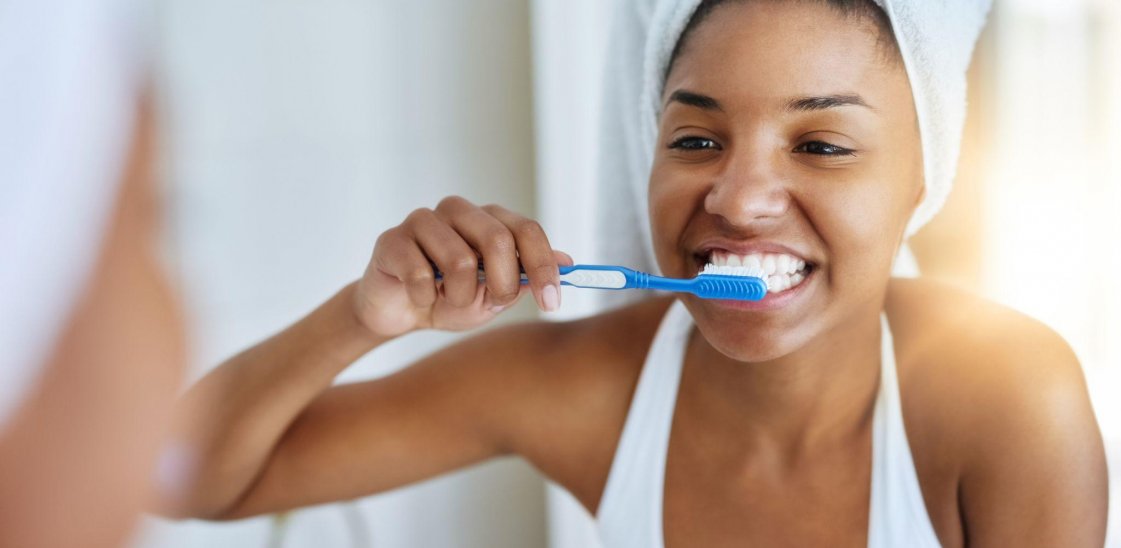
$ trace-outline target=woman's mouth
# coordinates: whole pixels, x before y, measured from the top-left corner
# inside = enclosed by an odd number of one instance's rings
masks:
[[[720,250],[712,250],[707,258],[706,262],[716,266],[751,267],[760,269],[767,275],[768,294],[778,294],[794,288],[803,283],[813,269],[813,265],[799,257],[782,253],[751,253],[742,255]]]

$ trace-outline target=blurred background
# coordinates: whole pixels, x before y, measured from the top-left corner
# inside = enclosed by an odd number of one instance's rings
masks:
[[[161,168],[167,214],[166,257],[186,299],[193,350],[190,381],[223,359],[288,325],[362,272],[377,235],[417,207],[431,206],[447,194],[460,194],[478,203],[496,202],[541,219],[557,247],[588,263],[592,260],[591,205],[596,203],[595,174],[596,142],[601,66],[613,3],[601,0],[319,0],[167,0],[160,3],[154,85],[161,135]],[[1113,0],[999,0],[977,51],[971,79],[971,106],[959,178],[946,210],[912,241],[922,271],[1016,308],[1054,327],[1071,343],[1082,361],[1108,449],[1113,478],[1109,546],[1121,546],[1121,397],[1121,245],[1121,4]],[[132,544],[137,548],[358,546],[391,547],[594,547],[587,516],[566,494],[550,486],[525,463],[513,459],[494,462],[383,495],[266,518],[219,524],[145,519]],[[452,340],[449,334],[421,333],[378,350],[344,373],[342,382],[383,375]],[[590,313],[600,306],[593,295],[566,292],[560,318]],[[535,312],[523,306],[502,321],[531,317]]]

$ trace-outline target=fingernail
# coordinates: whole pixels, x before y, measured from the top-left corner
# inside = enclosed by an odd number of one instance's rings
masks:
[[[505,306],[501,305],[495,305],[490,308],[490,312],[496,314],[500,312],[506,308]]]
[[[556,286],[552,285],[547,285],[542,292],[542,299],[544,307],[546,311],[554,311],[559,308],[559,293]]]

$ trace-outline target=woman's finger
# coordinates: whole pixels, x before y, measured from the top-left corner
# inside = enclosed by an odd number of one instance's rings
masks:
[[[520,288],[520,271],[515,238],[507,227],[497,219],[479,207],[462,198],[451,197],[441,201],[435,212],[468,242],[472,248],[481,254],[486,277],[485,283],[487,291],[485,304],[488,308],[509,306],[517,298]]]
[[[558,265],[569,266],[574,265],[574,261],[570,255],[562,251],[558,250],[553,250],[555,260],[557,261]]]
[[[520,263],[525,271],[529,283],[540,308],[547,311],[556,310],[560,305],[559,275],[557,261],[547,237],[539,223],[497,205],[490,205],[482,208],[487,212],[503,223],[514,236]]]
[[[376,244],[372,265],[381,273],[392,277],[403,283],[410,302],[416,307],[425,308],[432,306],[437,296],[434,280],[434,274],[431,264],[412,237],[407,235],[399,226],[382,233]]]
[[[478,284],[478,255],[459,234],[429,209],[418,209],[408,216],[404,224],[418,243],[424,254],[435,263],[442,276],[442,292],[449,304],[455,307],[467,307],[474,302]]]

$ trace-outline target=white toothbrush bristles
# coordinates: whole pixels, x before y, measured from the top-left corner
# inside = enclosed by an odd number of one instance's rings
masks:
[[[765,282],[769,282],[765,272],[762,268],[749,266],[719,266],[711,263],[707,263],[698,275],[714,275],[737,276],[743,276],[760,278]]]

